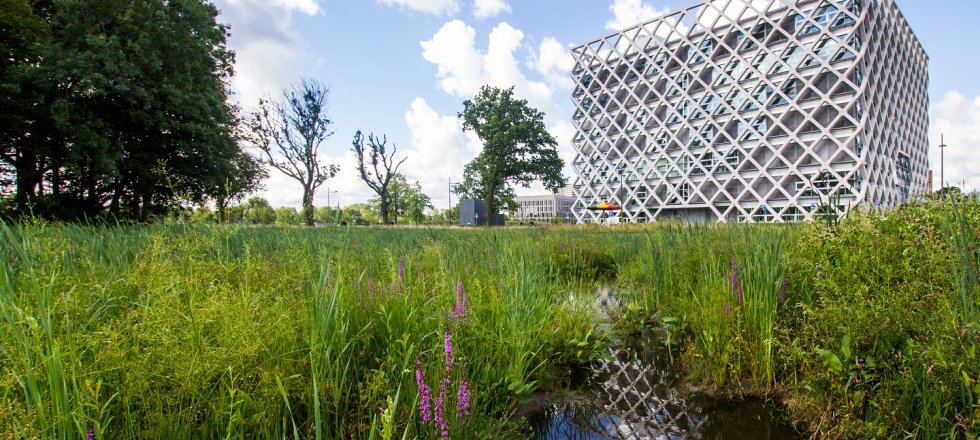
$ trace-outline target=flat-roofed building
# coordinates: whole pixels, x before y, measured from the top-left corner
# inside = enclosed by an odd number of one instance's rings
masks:
[[[518,205],[517,218],[518,221],[549,221],[557,217],[574,221],[575,218],[572,213],[572,208],[576,200],[575,196],[567,196],[556,194],[551,194],[547,195],[525,196],[515,197]]]

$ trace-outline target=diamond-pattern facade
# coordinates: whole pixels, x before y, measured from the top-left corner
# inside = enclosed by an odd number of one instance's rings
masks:
[[[856,205],[894,207],[927,190],[928,57],[893,0],[709,0],[574,48],[575,111],[575,215],[580,222],[594,222],[604,215],[585,208],[604,199],[622,206],[620,221],[645,222],[674,217],[687,221],[801,221],[820,213],[842,213]]]

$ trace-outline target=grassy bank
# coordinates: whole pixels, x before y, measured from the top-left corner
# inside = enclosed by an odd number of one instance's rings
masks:
[[[839,226],[654,226],[479,230],[335,228],[319,229],[166,225],[114,227],[29,223],[0,226],[0,368],[0,437],[77,438],[91,432],[98,438],[441,438],[512,438],[519,435],[507,416],[530,393],[553,385],[562,366],[587,363],[601,352],[609,335],[594,327],[594,294],[597,284],[615,283],[625,303],[624,311],[613,332],[631,333],[645,326],[658,328],[694,379],[726,391],[769,394],[784,399],[799,425],[827,437],[929,437],[973,433],[978,394],[976,248],[980,211],[976,204],[936,204],[893,211],[887,219],[857,214]]]

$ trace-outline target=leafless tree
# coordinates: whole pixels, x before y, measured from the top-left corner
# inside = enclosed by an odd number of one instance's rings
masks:
[[[383,223],[388,225],[390,208],[392,201],[392,195],[390,185],[398,169],[407,158],[403,158],[396,163],[394,158],[397,148],[392,143],[390,155],[387,151],[387,140],[385,135],[380,140],[372,134],[368,134],[366,146],[364,137],[361,132],[357,130],[353,142],[353,150],[356,155],[358,163],[358,170],[362,180],[377,194],[380,200],[379,208]]]
[[[330,128],[333,122],[327,116],[328,88],[315,80],[303,79],[300,84],[285,88],[279,97],[260,100],[258,110],[252,113],[246,122],[246,136],[262,152],[260,160],[299,182],[303,188],[302,206],[305,224],[312,227],[314,220],[313,200],[316,189],[340,170],[336,164],[321,164],[318,150],[323,141],[334,133]]]

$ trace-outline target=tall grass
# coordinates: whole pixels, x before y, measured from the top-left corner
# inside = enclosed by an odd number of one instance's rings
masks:
[[[578,360],[581,349],[574,341],[599,335],[589,314],[568,298],[593,290],[595,271],[586,261],[560,259],[554,247],[541,247],[537,236],[520,231],[459,231],[432,229],[314,229],[189,226],[185,225],[122,226],[28,223],[1,225],[0,340],[0,408],[0,437],[79,438],[91,432],[98,438],[382,438],[436,438],[435,432],[419,420],[413,366],[420,359],[428,371],[440,366],[441,335],[447,328],[453,331],[459,376],[473,383],[473,416],[453,427],[453,438],[520,429],[505,416],[534,390],[554,382],[553,366]],[[464,284],[470,307],[465,317],[452,318],[457,281]]]
[[[623,334],[654,328],[692,378],[727,392],[782,395],[798,424],[822,437],[966,436],[977,433],[980,362],[977,355],[977,243],[980,209],[975,201],[956,206],[936,202],[891,212],[888,218],[857,213],[835,226],[683,225],[471,230],[447,229],[300,228],[181,225],[83,225],[31,222],[0,225],[0,437],[24,438],[178,438],[441,438],[441,427],[422,417],[419,375],[436,397],[445,382],[443,421],[450,438],[517,438],[523,434],[509,415],[535,391],[557,386],[564,367],[585,364],[601,355],[606,343]],[[596,291],[611,288],[622,307],[613,326],[600,326]],[[469,416],[453,412],[464,381],[471,389]],[[444,338],[451,333],[452,355],[447,365]]]

